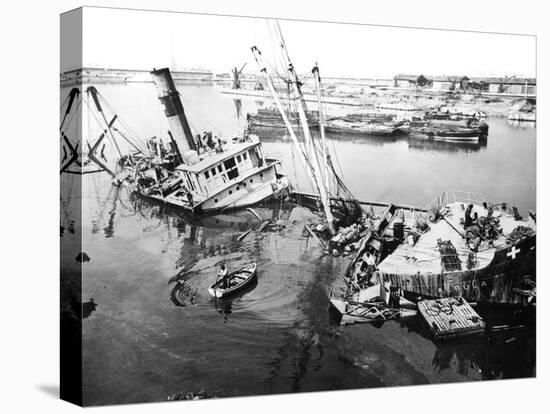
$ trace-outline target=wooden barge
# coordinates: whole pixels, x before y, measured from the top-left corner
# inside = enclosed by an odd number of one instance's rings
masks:
[[[247,114],[247,123],[250,130],[254,131],[260,129],[286,129],[286,126],[282,117],[277,109],[272,109],[267,108],[263,109],[258,109],[256,114],[250,113]],[[306,116],[309,128],[316,129],[319,127],[319,116],[318,111],[307,111]],[[299,117],[296,112],[289,112],[287,115],[289,123],[294,127],[298,128],[300,123]]]

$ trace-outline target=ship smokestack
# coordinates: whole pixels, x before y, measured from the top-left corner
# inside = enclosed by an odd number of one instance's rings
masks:
[[[151,71],[152,78],[157,90],[158,97],[163,106],[165,114],[168,120],[172,136],[176,143],[182,155],[190,150],[195,151],[196,145],[187,119],[185,115],[183,106],[181,102],[179,94],[176,88],[169,69],[166,68]]]

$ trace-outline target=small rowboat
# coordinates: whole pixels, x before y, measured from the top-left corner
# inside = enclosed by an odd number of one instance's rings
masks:
[[[229,288],[223,288],[223,279],[218,280],[209,287],[208,291],[213,297],[220,298],[236,293],[241,290],[252,282],[256,276],[256,263],[252,263],[239,270],[233,272],[228,275],[229,281]]]

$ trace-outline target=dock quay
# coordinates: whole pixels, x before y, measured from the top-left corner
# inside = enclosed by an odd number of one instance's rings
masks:
[[[447,339],[484,333],[485,331],[485,322],[477,313],[468,302],[461,297],[449,297],[432,300],[425,300],[418,302],[418,309],[421,315],[427,323],[434,336],[438,339]]]
[[[235,89],[224,88],[219,91],[223,94],[227,94],[237,96],[261,98],[272,100],[272,97],[269,91],[261,90]],[[324,97],[322,101],[326,104],[361,107],[364,106],[368,106],[368,104],[360,101],[356,99],[342,98],[328,97]],[[317,96],[309,94],[304,94],[304,101],[312,103],[317,103]]]

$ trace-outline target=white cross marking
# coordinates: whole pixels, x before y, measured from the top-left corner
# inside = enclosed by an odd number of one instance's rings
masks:
[[[517,258],[516,257],[516,254],[520,252],[520,251],[519,247],[517,250],[515,246],[513,246],[510,251],[510,252],[507,253],[507,256],[509,256],[513,259]]]

